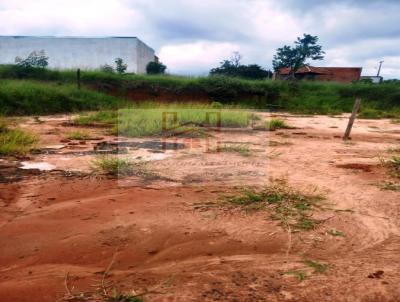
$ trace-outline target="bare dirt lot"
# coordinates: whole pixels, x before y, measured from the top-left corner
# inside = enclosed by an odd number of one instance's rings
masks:
[[[85,128],[68,125],[69,116],[22,118],[18,125],[40,135],[40,152],[22,160],[0,159],[0,301],[93,301],[93,292],[113,289],[126,295],[146,293],[143,301],[400,301],[400,191],[386,187],[399,181],[390,176],[382,162],[399,153],[400,141],[400,125],[386,120],[357,120],[349,143],[341,139],[348,116],[319,116],[307,117],[279,114],[293,129],[266,131],[228,129],[217,131],[209,138],[158,138],[130,139],[112,136],[103,128],[86,127],[93,139],[77,141],[65,138],[69,132]],[[270,216],[269,210],[244,211],[237,207],[215,206],[224,194],[234,194],[239,187],[262,187],[277,179],[284,180],[290,187],[303,191],[313,190],[324,196],[326,204],[312,215],[319,222],[314,229],[297,231],[285,228]],[[92,173],[91,162],[99,153],[114,153],[144,162],[142,173],[119,179]],[[236,143],[246,148],[226,148]]]

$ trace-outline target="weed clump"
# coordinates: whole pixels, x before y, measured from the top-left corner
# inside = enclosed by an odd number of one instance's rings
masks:
[[[313,218],[312,217],[313,211],[318,207],[320,202],[324,199],[321,195],[313,193],[303,193],[292,189],[284,182],[278,182],[260,190],[252,189],[246,189],[238,195],[223,198],[223,201],[233,205],[242,207],[245,211],[257,211],[270,209],[272,212],[271,217],[274,219],[279,221],[284,228],[290,228],[294,230],[314,230],[319,221]]]
[[[265,123],[259,126],[256,126],[255,129],[258,130],[274,131],[278,129],[289,129],[293,128],[289,126],[284,120],[280,119],[272,119],[265,122]]]
[[[388,170],[390,175],[393,177],[398,178],[400,178],[400,158],[399,156],[395,156],[391,159],[387,161],[384,161],[384,164]]]
[[[0,155],[9,156],[21,156],[25,155],[32,150],[38,141],[38,138],[34,135],[26,132],[20,129],[9,129],[5,122],[0,121]]]
[[[66,137],[67,139],[76,140],[88,140],[92,138],[92,135],[91,137],[90,133],[82,131],[74,131],[69,133],[68,133]]]
[[[216,149],[215,151],[218,152],[237,153],[241,155],[246,157],[250,156],[250,150],[248,146],[244,144],[239,144],[235,145],[224,145]]]
[[[128,176],[133,174],[134,170],[134,164],[127,159],[120,158],[116,157],[106,156],[100,156],[100,157],[92,161],[92,166],[93,170],[103,172],[101,173],[107,174],[113,176]]]

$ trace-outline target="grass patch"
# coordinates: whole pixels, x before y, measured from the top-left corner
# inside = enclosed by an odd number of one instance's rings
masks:
[[[307,273],[303,271],[288,271],[283,273],[286,275],[291,275],[295,276],[298,281],[304,281],[306,279],[307,275]]]
[[[307,266],[308,267],[301,270],[292,270],[282,273],[285,275],[290,275],[295,276],[297,280],[302,281],[306,279],[309,275],[316,273],[324,273],[329,269],[329,265],[327,264],[320,263],[316,261],[310,260],[304,260],[303,262],[305,266]],[[311,269],[313,271],[308,271]]]
[[[119,302],[142,302],[144,301],[142,297],[138,297],[134,295],[126,294],[117,291],[117,289],[113,288],[112,291],[111,295],[108,297],[108,301]]]
[[[128,176],[133,174],[134,170],[134,164],[130,160],[111,156],[100,156],[92,161],[92,167],[94,171],[98,171],[105,174],[115,176]]]
[[[379,119],[383,117],[384,117],[384,113],[381,111],[375,109],[369,108],[363,108],[359,114],[358,117],[362,119]]]
[[[244,128],[249,126],[250,122],[250,112],[236,109],[215,109],[208,105],[192,104],[173,104],[157,106],[157,109],[136,108],[130,109],[124,109],[119,111],[118,124],[114,127],[114,132],[124,136],[133,137],[139,137],[161,135],[171,136],[178,135],[183,135],[192,137],[205,136],[205,132],[211,128],[216,129],[223,127]]]
[[[280,119],[270,119],[272,120],[265,121],[265,123],[259,126],[256,126],[255,129],[257,130],[261,130],[274,131],[278,129],[289,129],[293,128],[288,125],[287,125],[285,121]]]
[[[312,218],[313,211],[319,207],[319,203],[324,199],[321,195],[313,193],[303,193],[288,187],[285,182],[280,181],[260,190],[250,189],[246,189],[238,195],[223,198],[223,202],[226,202],[232,205],[239,206],[247,211],[272,210],[271,218],[280,221],[280,224],[285,228],[290,228],[294,230],[313,230],[319,222]]]
[[[140,104],[133,104],[128,108],[117,110],[105,110],[93,113],[83,114],[73,120],[73,124],[91,126],[107,126],[112,127],[112,133],[118,135],[130,137],[163,136],[204,137],[209,136],[208,130],[223,127],[244,128],[249,126],[252,116],[249,111],[242,110],[225,106],[223,107],[229,109],[214,109],[212,105],[191,103],[187,104],[160,104],[152,102],[144,102]]]
[[[21,156],[25,155],[31,151],[35,146],[39,139],[34,135],[26,132],[20,129],[12,129],[8,128],[6,124],[0,121],[0,155],[9,156]]]
[[[74,119],[73,120],[73,124],[79,125],[90,126],[97,126],[101,125],[106,126],[111,126],[109,127],[116,125],[116,124],[118,120],[118,111],[108,110],[104,110],[93,113],[87,114],[83,114]]]
[[[400,158],[399,156],[395,156],[391,159],[383,162],[384,166],[388,169],[388,171],[391,176],[396,178],[400,178]]]
[[[100,156],[95,159],[91,162],[92,170],[100,173],[116,177],[137,176],[141,178],[142,180],[146,181],[161,180],[159,179],[170,180],[161,176],[157,172],[149,171],[146,166],[147,162],[132,162],[131,160],[124,158],[119,158],[116,156],[104,155],[106,156]]]
[[[88,140],[92,138],[92,137],[89,132],[83,131],[75,131],[68,133],[66,137],[67,139],[76,140]]]
[[[216,153],[217,152],[238,153],[239,154],[246,157],[250,156],[250,150],[248,146],[244,144],[238,144],[236,145],[224,145],[215,149]]]
[[[313,269],[315,273],[324,273],[329,267],[329,265],[327,264],[320,263],[316,261],[310,260],[306,260],[305,259],[304,264]]]
[[[361,97],[363,104],[361,115],[370,118],[384,117],[400,119],[400,84],[396,82],[385,82],[379,85],[361,83],[343,84],[330,82],[304,81],[291,82],[287,81],[257,80],[250,80],[217,76],[203,77],[189,77],[165,75],[152,75],[112,74],[99,71],[82,71],[82,93],[87,93],[90,89],[99,91],[102,98],[108,97],[107,94],[117,95],[121,100],[129,98],[135,90],[148,95],[148,99],[162,98],[164,94],[185,101],[190,100],[196,97],[224,104],[236,104],[248,108],[266,109],[271,108],[302,114],[337,114],[351,111],[356,97]],[[4,89],[7,97],[16,100],[24,98],[29,103],[0,102],[0,112],[5,110],[9,114],[32,114],[64,112],[83,110],[103,109],[112,103],[99,101],[99,95],[92,98],[83,96],[76,92],[72,92],[76,85],[76,70],[24,69],[14,65],[1,65],[0,70],[1,83],[13,81],[22,83],[19,87],[21,92],[15,91],[8,93],[9,89]],[[40,87],[40,93],[34,92],[35,99],[30,97],[29,81],[39,83],[43,87],[52,86],[50,92]],[[54,106],[36,106],[32,107],[31,103],[48,104],[49,94],[57,97]],[[78,96],[78,104],[75,104],[75,96]],[[68,102],[60,102],[61,98]],[[19,97],[13,97],[16,92]]]
[[[60,85],[55,83],[51,83],[22,80],[0,80],[0,114],[9,115],[42,115],[60,113],[74,112],[86,110],[96,110],[106,108],[115,108],[126,103],[106,94],[82,88],[80,91],[73,84],[66,84]]]
[[[380,187],[382,190],[395,191],[400,191],[400,183],[388,182],[384,182],[384,183],[380,185]]]
[[[387,152],[390,153],[400,153],[400,148],[396,147],[394,148],[388,148]]]

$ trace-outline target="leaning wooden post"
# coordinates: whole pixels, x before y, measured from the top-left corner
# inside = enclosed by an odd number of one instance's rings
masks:
[[[347,140],[350,139],[350,136],[353,125],[358,112],[359,112],[361,104],[361,100],[360,98],[356,98],[356,99],[351,116],[350,117],[346,131],[344,135],[343,140]]]
[[[81,72],[79,68],[77,70],[77,87],[79,91],[81,88]]]

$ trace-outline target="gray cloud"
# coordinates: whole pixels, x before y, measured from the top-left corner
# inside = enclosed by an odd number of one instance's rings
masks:
[[[376,64],[381,59],[385,60],[383,75],[389,77],[400,77],[400,0],[285,0],[279,1],[265,0],[138,0],[40,0],[29,2],[22,0],[0,0],[0,35],[100,35],[131,35],[138,36],[159,52],[161,58],[169,67],[169,71],[190,74],[204,74],[223,59],[229,57],[231,52],[238,50],[243,54],[245,63],[257,63],[265,67],[270,67],[273,54],[277,48],[285,44],[291,44],[295,38],[306,32],[320,37],[320,41],[326,52],[325,61],[314,63],[318,65],[364,66],[364,74],[374,73]]]

